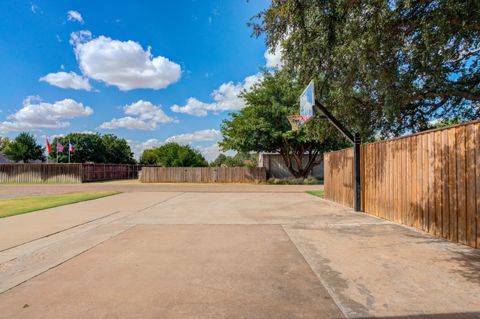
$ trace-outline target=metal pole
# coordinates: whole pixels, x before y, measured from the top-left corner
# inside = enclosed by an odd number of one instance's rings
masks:
[[[354,136],[354,210],[360,213],[361,209],[361,175],[360,168],[361,162],[360,160],[361,138],[359,133],[355,133]]]

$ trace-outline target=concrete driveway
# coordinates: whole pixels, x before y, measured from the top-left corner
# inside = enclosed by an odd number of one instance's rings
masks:
[[[119,195],[0,220],[0,318],[308,318],[367,318],[372,317],[395,318],[480,318],[480,251],[441,240],[408,228],[350,210],[304,193],[298,188],[279,188],[279,192],[267,191],[260,186],[244,186],[243,191],[221,192],[216,187],[199,190],[187,185],[174,185],[158,190],[133,189]]]

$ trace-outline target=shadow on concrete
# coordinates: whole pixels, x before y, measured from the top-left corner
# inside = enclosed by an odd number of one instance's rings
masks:
[[[419,239],[418,244],[427,244],[427,243],[440,245],[445,244],[452,245],[459,245],[458,249],[455,249],[442,247],[442,249],[447,249],[452,255],[448,260],[454,262],[458,265],[458,268],[450,270],[453,273],[459,274],[469,281],[480,284],[480,249],[475,249],[458,243],[454,243],[443,238],[437,237],[433,237],[433,235],[426,233],[420,233],[416,234],[412,233],[404,234],[411,238]]]

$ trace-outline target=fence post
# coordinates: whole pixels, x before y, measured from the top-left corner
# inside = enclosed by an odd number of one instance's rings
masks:
[[[358,212],[361,211],[361,180],[360,175],[361,177],[360,167],[361,163],[360,158],[361,138],[359,133],[355,133],[354,138],[354,210]]]

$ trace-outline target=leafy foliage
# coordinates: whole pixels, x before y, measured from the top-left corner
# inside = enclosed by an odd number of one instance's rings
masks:
[[[105,146],[106,150],[106,157],[108,163],[118,164],[122,163],[123,164],[133,164],[136,162],[133,157],[133,153],[131,150],[130,146],[125,139],[117,137],[116,135],[110,134],[106,134],[102,136],[102,141]]]
[[[459,1],[455,0],[399,1],[372,0],[368,1],[335,0],[319,1],[296,0],[272,0],[270,6],[253,18],[251,25],[257,37],[265,33],[268,46],[272,50],[280,46],[283,52],[284,69],[298,78],[304,86],[312,78],[316,80],[317,94],[334,114],[367,137],[380,133],[384,136],[398,135],[408,131],[417,131],[426,128],[432,120],[457,118],[463,120],[478,118],[480,113],[480,2],[473,0]]]
[[[3,152],[10,142],[10,139],[7,137],[0,137],[0,152]]]
[[[171,143],[167,143],[157,148],[149,149],[145,150],[142,154],[140,160],[141,164],[156,164],[165,167],[201,167],[208,166],[207,162],[200,152],[187,145],[182,145],[172,142]]]
[[[242,94],[247,106],[237,113],[231,114],[229,119],[223,121],[221,128],[223,139],[220,145],[224,150],[231,149],[244,153],[255,152],[277,152],[281,154],[290,172],[296,177],[307,177],[313,166],[323,159],[322,155],[324,151],[340,148],[346,145],[344,141],[329,124],[322,121],[311,121],[304,127],[297,131],[292,131],[286,115],[298,113],[299,107],[299,97],[302,88],[297,82],[293,81],[287,73],[279,71],[274,73],[265,72],[263,81],[257,84],[249,91]],[[308,157],[307,164],[302,163],[304,156]]]
[[[45,161],[44,150],[41,146],[37,144],[35,137],[31,134],[26,132],[22,132],[12,141],[5,146],[4,153],[10,160],[17,162],[22,161],[25,163],[32,161],[38,160]]]
[[[143,151],[140,158],[140,163],[142,164],[155,165],[157,162],[157,158],[156,149],[147,149]]]
[[[257,165],[257,154],[238,153],[233,156],[228,156],[222,153],[221,152],[215,160],[210,163],[210,166],[213,167],[256,167]]]
[[[74,147],[74,151],[71,155],[71,163],[80,163],[91,162],[96,163],[131,164],[135,163],[131,149],[126,140],[111,134],[102,135],[100,134],[76,133],[71,133],[63,137],[56,137],[51,141],[52,151],[50,155],[50,159],[56,159],[57,142],[60,142],[64,147],[64,151],[59,154],[59,162],[64,163],[68,162],[68,143],[71,142]]]

